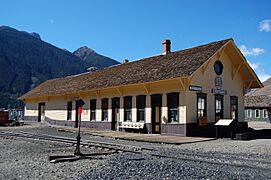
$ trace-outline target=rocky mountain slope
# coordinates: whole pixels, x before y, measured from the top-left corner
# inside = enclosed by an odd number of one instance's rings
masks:
[[[43,41],[38,33],[29,33],[24,31],[20,31],[6,26],[0,26],[0,108],[6,108],[9,106],[22,106],[16,99],[19,96],[35,87],[46,80],[86,72],[89,67],[94,67],[101,68],[117,64],[118,62],[114,60],[98,54],[86,47],[80,48],[74,52],[74,54],[66,50],[61,49]],[[82,48],[86,53],[82,54]]]

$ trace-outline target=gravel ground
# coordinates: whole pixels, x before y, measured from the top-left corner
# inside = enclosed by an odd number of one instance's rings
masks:
[[[75,148],[69,145],[65,144],[17,138],[0,138],[0,179],[271,179],[271,139],[263,139],[248,141],[234,141],[227,139],[223,139],[189,144],[173,145],[118,140],[111,138],[105,138],[88,135],[82,135],[83,139],[88,139],[102,142],[106,142],[137,146],[151,147],[157,150],[156,153],[174,156],[177,158],[169,158],[152,156],[147,152],[143,154],[121,153],[104,156],[100,156],[92,159],[87,159],[71,162],[51,164],[48,160],[48,155],[73,154]],[[60,132],[55,128],[50,128],[38,125],[7,128],[0,127],[0,131],[25,131],[33,133],[50,134],[55,136],[72,137],[76,137],[76,133],[64,132]],[[84,153],[102,152],[100,149],[81,148]],[[183,153],[188,153],[190,160],[178,159],[177,157],[183,157]],[[244,164],[244,166],[235,166],[231,165],[231,162]],[[201,154],[206,155],[202,160],[196,160]],[[212,162],[222,162],[220,163],[208,163],[209,159]]]

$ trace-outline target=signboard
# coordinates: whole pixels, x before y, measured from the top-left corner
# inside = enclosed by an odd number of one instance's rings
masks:
[[[219,120],[217,121],[219,122],[215,123],[215,126],[229,126],[233,121],[233,119],[221,119]]]
[[[226,95],[227,94],[227,90],[222,89],[218,89],[214,88],[212,90],[211,88],[211,93],[218,95]]]
[[[200,117],[199,120],[199,126],[203,126],[207,125],[207,118],[205,117]]]
[[[190,92],[191,91],[202,91],[202,87],[201,86],[191,85],[189,87]]]

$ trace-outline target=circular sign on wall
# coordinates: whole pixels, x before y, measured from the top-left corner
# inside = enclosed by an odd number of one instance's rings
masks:
[[[218,76],[222,74],[223,70],[223,65],[221,61],[217,60],[214,65],[214,70],[215,72]]]

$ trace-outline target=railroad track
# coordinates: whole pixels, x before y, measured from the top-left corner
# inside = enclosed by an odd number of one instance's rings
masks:
[[[112,151],[112,153],[119,152],[126,152],[140,154],[144,156],[151,156],[161,158],[165,158],[180,161],[189,161],[205,163],[218,165],[225,166],[232,166],[240,168],[259,169],[257,170],[271,171],[271,161],[267,160],[251,159],[239,157],[228,155],[211,155],[198,153],[178,152],[174,154],[170,153],[162,152],[157,148],[153,148],[141,146],[113,143],[88,140],[83,139],[81,142],[81,146],[89,148],[100,148],[107,151]],[[76,138],[71,138],[58,136],[54,136],[46,134],[38,134],[21,131],[19,132],[10,132],[6,131],[4,132],[0,132],[0,136],[7,136],[25,138],[32,139],[49,141],[69,144],[74,145],[76,144]],[[162,150],[171,151],[173,150],[168,148]],[[104,155],[110,154],[109,152]]]

